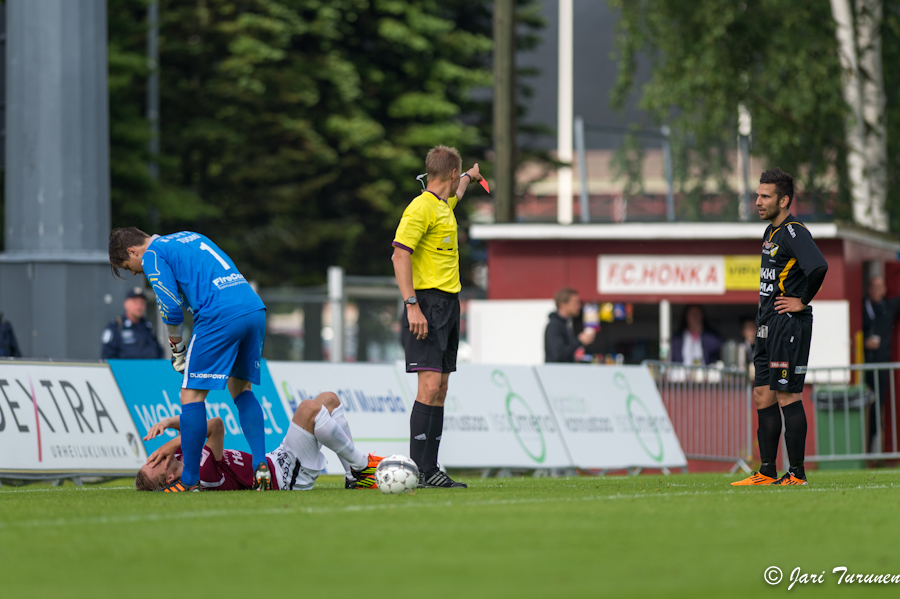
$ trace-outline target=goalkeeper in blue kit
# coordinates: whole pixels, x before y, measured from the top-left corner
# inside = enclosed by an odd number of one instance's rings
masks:
[[[266,307],[228,256],[209,239],[201,234],[185,231],[163,236],[147,234],[133,227],[113,229],[109,239],[109,258],[113,274],[120,278],[119,268],[136,275],[143,273],[155,291],[159,310],[167,329],[173,355],[172,362],[174,369],[183,374],[181,389],[181,429],[184,469],[180,481],[173,481],[171,491],[198,490],[201,456],[207,430],[205,400],[208,390],[228,388],[237,408],[241,427],[250,447],[255,466],[254,483],[256,487],[268,488],[271,480],[265,453],[264,413],[252,390],[252,384],[260,384],[260,364],[266,329]],[[191,338],[185,346],[182,307],[193,315],[194,326]]]

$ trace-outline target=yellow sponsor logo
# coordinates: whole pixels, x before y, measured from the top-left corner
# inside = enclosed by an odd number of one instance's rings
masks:
[[[756,255],[733,255],[729,256],[725,256],[725,286],[726,290],[739,290],[756,291],[759,289],[760,277],[760,256]]]

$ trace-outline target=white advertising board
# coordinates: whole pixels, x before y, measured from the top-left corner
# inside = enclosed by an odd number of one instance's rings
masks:
[[[598,291],[603,294],[724,294],[726,289],[725,284],[725,256],[682,255],[600,255],[598,259]]]
[[[530,365],[544,362],[544,335],[550,314],[556,310],[555,302],[549,298],[539,300],[470,300],[467,306],[468,338],[472,351],[471,362],[481,364],[509,364]]]
[[[136,472],[145,462],[147,456],[112,373],[106,364],[76,365],[72,364],[5,362],[0,364],[0,475],[26,477],[31,473],[127,474]]]
[[[646,367],[637,366],[607,366],[568,364],[548,364],[534,367],[559,423],[561,433],[576,465],[581,468],[616,469],[636,467],[649,468],[670,468],[686,466],[686,459],[655,385]]]
[[[840,367],[836,370],[822,371],[811,370],[806,377],[806,383],[840,383],[849,381],[849,372],[847,368],[851,362],[850,308],[848,300],[812,300],[811,305],[813,312],[813,324],[808,369]]]
[[[560,435],[556,420],[549,408],[533,368],[522,366],[459,364],[457,372],[450,375],[444,415],[444,426],[439,455],[440,464],[447,467],[474,468],[506,467],[513,468],[551,468],[570,467],[572,462]],[[414,394],[417,383],[417,374],[404,374],[410,395]],[[402,364],[398,368],[401,373],[404,368]]]
[[[410,397],[397,369],[391,364],[339,364],[316,362],[286,362],[268,361],[268,368],[289,419],[301,401],[315,398],[320,392],[333,391],[340,397],[356,445],[364,452],[385,456],[393,454],[409,455],[409,419],[414,395]],[[328,460],[327,474],[343,474],[343,469],[336,455],[323,447],[323,452]]]

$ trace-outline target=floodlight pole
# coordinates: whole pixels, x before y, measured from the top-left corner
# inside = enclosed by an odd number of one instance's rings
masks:
[[[574,131],[576,151],[578,159],[579,176],[580,184],[580,219],[582,223],[590,223],[589,199],[586,159],[586,151],[584,131],[584,122],[582,116],[576,116],[574,122]]]
[[[557,157],[560,162],[571,164],[573,157],[573,107],[574,85],[573,67],[574,51],[574,32],[573,23],[574,17],[573,0],[559,0],[558,107],[558,132]],[[571,224],[573,220],[573,175],[571,166],[563,166],[558,169],[557,215],[559,224]]]
[[[752,130],[752,123],[751,114],[744,104],[740,103],[738,107],[738,164],[739,186],[739,217],[741,221],[749,221],[750,203],[751,199],[749,185],[749,153],[750,137]]]
[[[494,146],[496,154],[494,199],[495,205],[495,222],[502,223],[514,221],[515,151],[516,147],[515,134],[516,111],[515,88],[515,0],[496,0],[494,4],[494,95],[493,118]]]
[[[150,138],[148,145],[150,160],[148,167],[150,176],[155,182],[159,177],[158,155],[160,151],[159,128],[159,61],[158,38],[158,23],[159,7],[158,0],[150,0],[147,9],[148,30],[147,41],[147,66],[149,70],[147,81],[146,116],[150,131]]]

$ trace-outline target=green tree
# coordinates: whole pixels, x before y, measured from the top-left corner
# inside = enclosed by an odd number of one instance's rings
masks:
[[[492,83],[486,59],[490,50],[490,16],[486,2],[366,0],[212,0],[189,2],[171,0],[161,2],[162,153],[170,160],[162,164],[162,184],[183,191],[161,199],[162,230],[191,226],[207,232],[263,285],[321,282],[327,265],[343,265],[350,273],[389,274],[390,240],[404,206],[416,193],[426,149],[438,142],[458,146],[468,163],[481,156],[489,138],[489,125],[480,115],[484,105],[471,99],[471,89]],[[177,213],[186,196],[196,201],[188,214]]]
[[[839,218],[850,218],[846,168],[846,146],[843,136],[846,105],[842,97],[841,74],[831,8],[828,2],[776,0],[609,0],[621,15],[616,42],[621,68],[613,97],[614,105],[622,106],[633,85],[640,55],[650,58],[651,78],[641,90],[640,104],[658,124],[668,124],[672,130],[673,160],[677,187],[688,199],[688,209],[697,208],[704,181],[714,179],[723,193],[729,193],[727,178],[733,168],[727,155],[735,146],[738,104],[746,105],[753,117],[752,153],[767,159],[767,166],[778,166],[794,174],[809,197],[817,198],[823,189],[834,190],[834,182],[825,179],[836,174],[838,193],[825,208]]]

